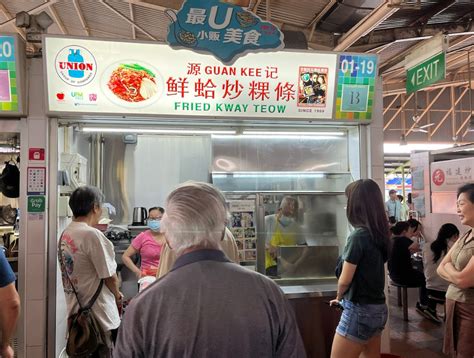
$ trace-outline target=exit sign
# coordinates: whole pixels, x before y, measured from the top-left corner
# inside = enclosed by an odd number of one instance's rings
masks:
[[[445,52],[442,52],[426,60],[407,70],[406,87],[407,94],[414,92],[435,83],[440,80],[445,78],[446,69]]]

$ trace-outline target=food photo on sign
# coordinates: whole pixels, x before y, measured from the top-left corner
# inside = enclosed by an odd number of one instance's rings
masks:
[[[229,65],[248,52],[271,51],[276,51],[284,47],[283,34],[277,27],[270,22],[265,22],[260,17],[238,5],[248,6],[248,1],[212,1],[186,0],[178,12],[170,9],[164,11],[171,21],[168,30],[167,42],[172,47],[191,49],[198,52],[211,53],[222,62]]]

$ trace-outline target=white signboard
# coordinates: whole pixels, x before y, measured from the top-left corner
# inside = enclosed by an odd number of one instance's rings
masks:
[[[459,187],[465,184],[473,182],[474,176],[474,158],[453,160],[431,163],[431,192],[456,192]]]
[[[169,116],[247,117],[331,119],[333,115],[337,54],[286,51],[286,52],[250,54],[238,60],[231,66],[225,66],[213,57],[186,50],[175,50],[164,44],[132,42],[117,42],[98,40],[57,37],[45,37],[45,61],[47,85],[47,105],[49,114],[65,114],[155,115]]]

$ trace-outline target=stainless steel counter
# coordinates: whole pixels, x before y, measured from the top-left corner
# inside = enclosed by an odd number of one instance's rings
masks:
[[[285,295],[289,299],[303,298],[316,297],[330,297],[335,298],[337,291],[337,283],[329,283],[325,284],[301,285],[284,286],[280,286]]]

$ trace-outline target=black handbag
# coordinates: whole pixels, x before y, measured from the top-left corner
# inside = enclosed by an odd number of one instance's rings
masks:
[[[80,302],[75,288],[68,274],[65,266],[61,248],[60,247],[61,239],[59,242],[59,248],[61,267],[62,270],[66,275],[76,297],[79,307],[78,312],[71,315],[68,319],[68,332],[66,348],[66,352],[69,357],[80,358],[84,358],[89,357],[98,351],[101,346],[105,346],[104,332],[92,311],[92,307],[97,299],[102,289],[105,280],[102,279],[94,295],[86,306],[82,306]]]

